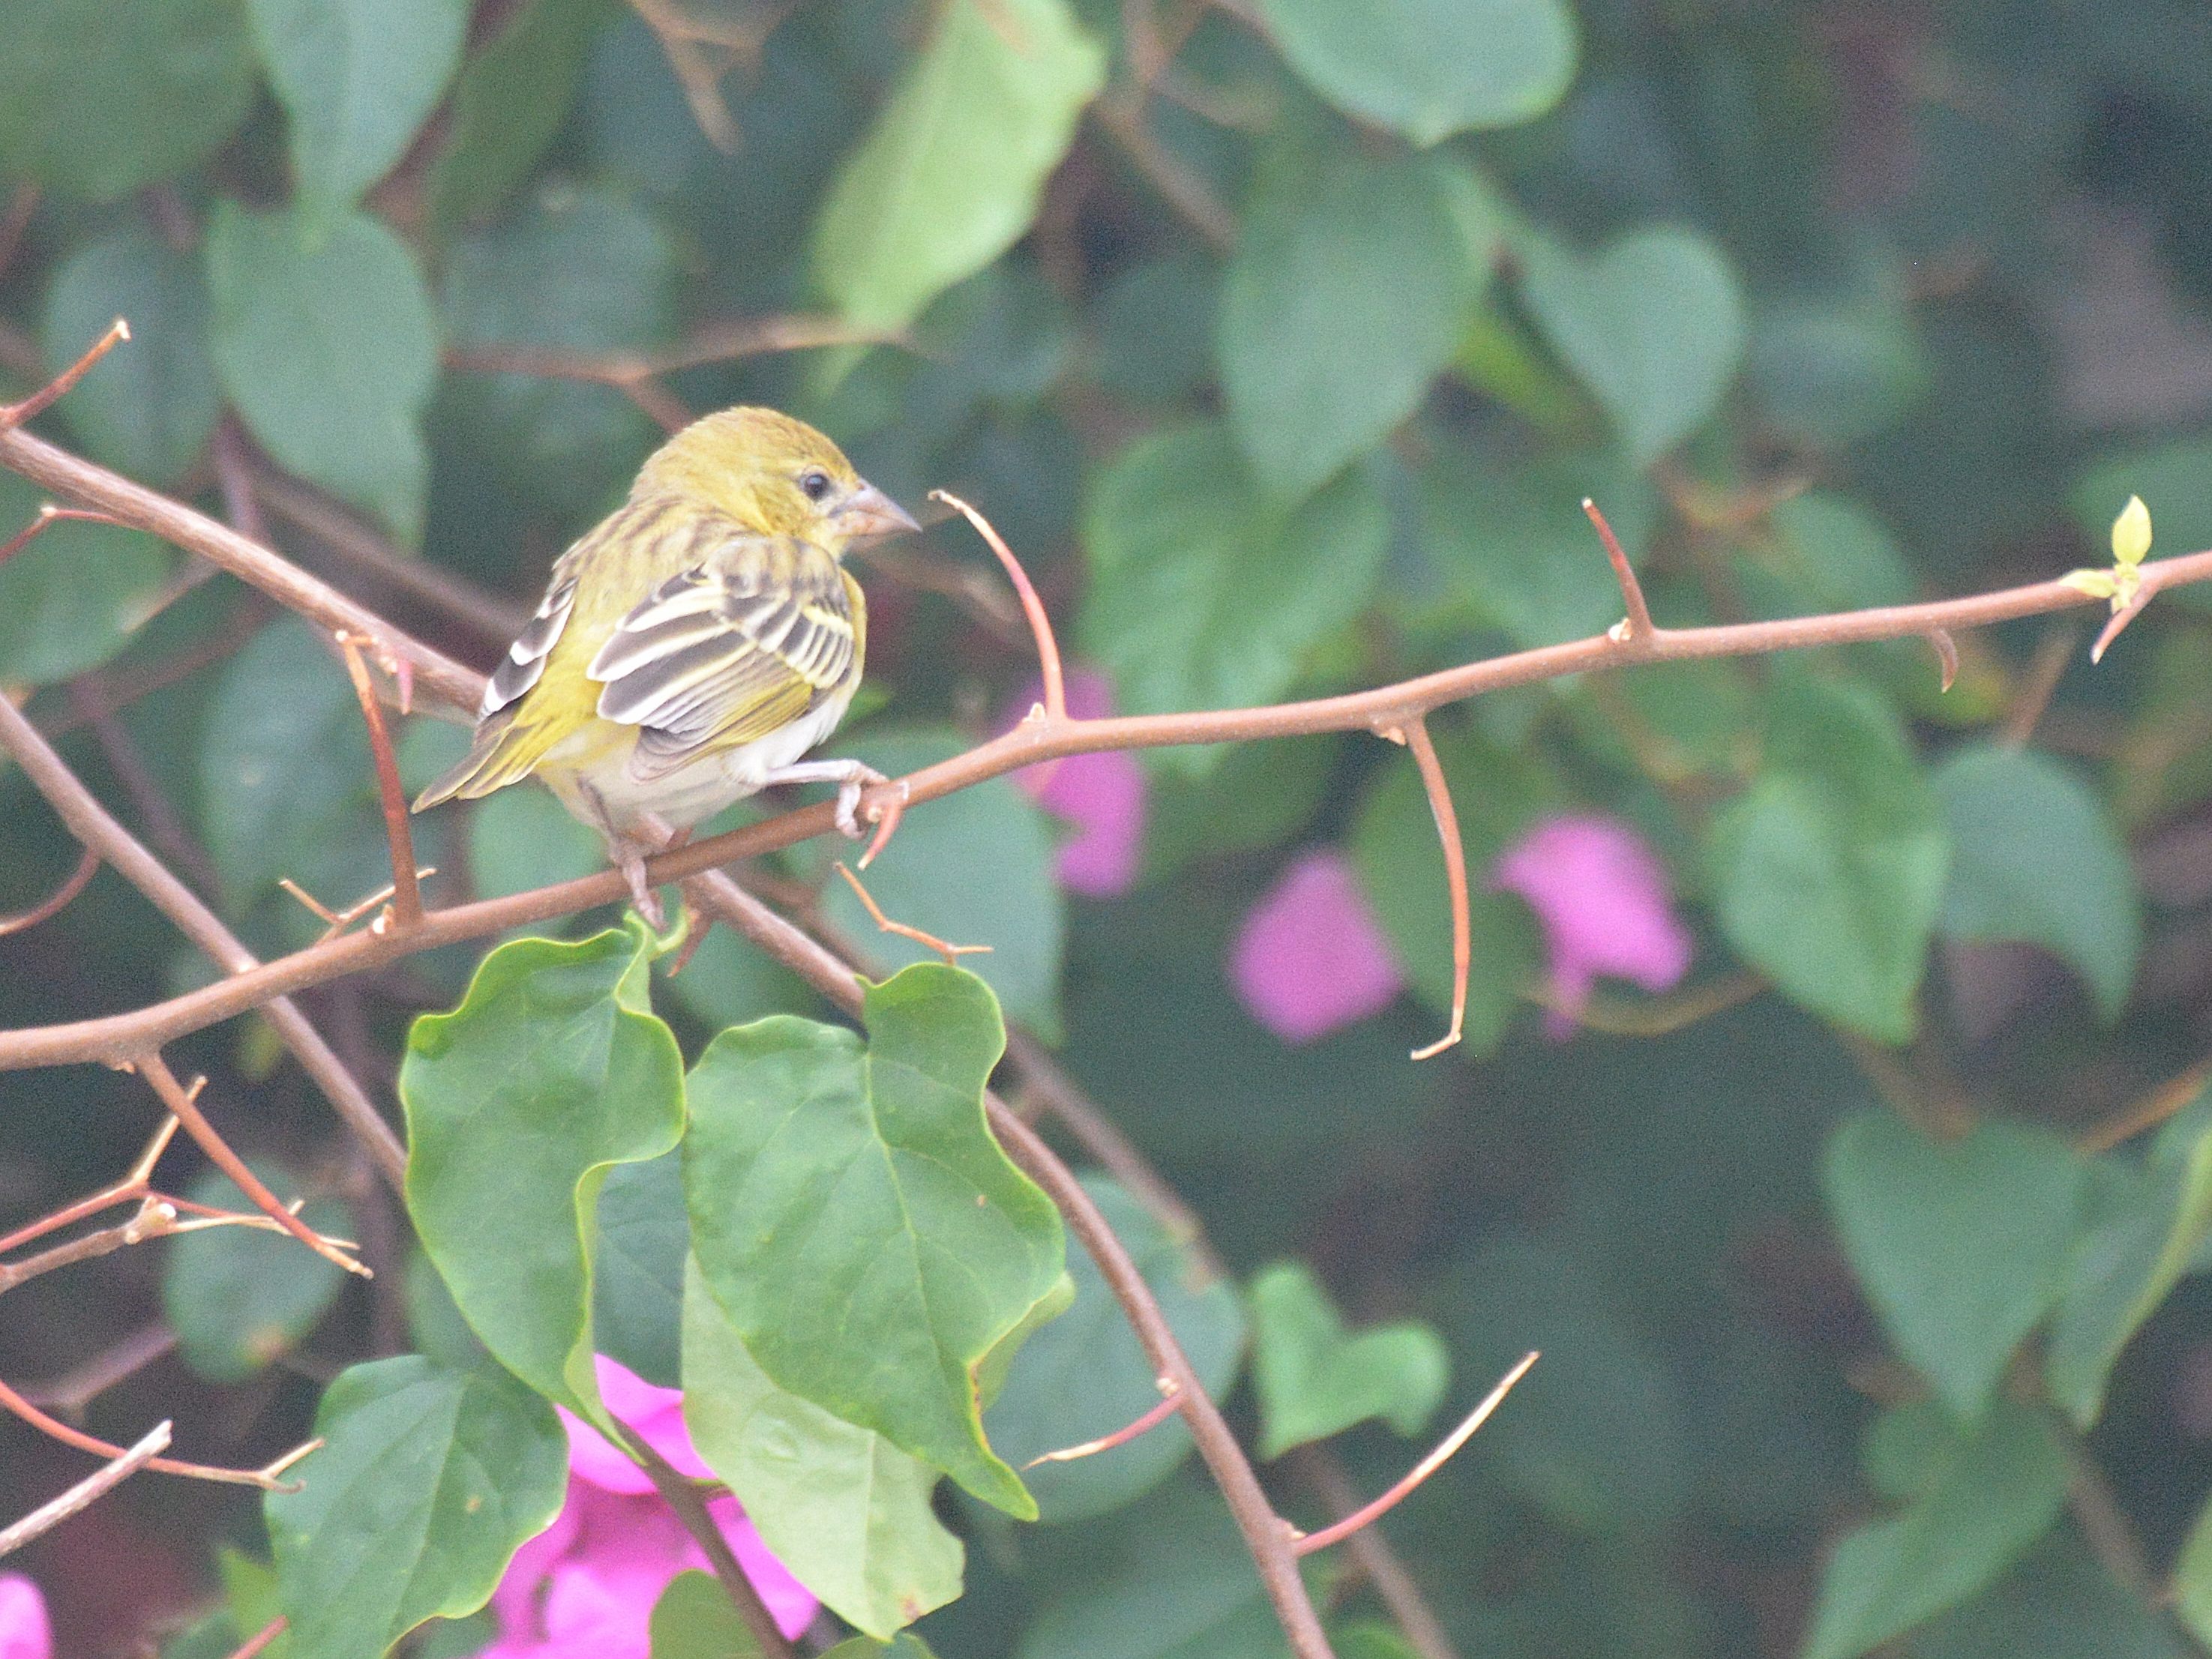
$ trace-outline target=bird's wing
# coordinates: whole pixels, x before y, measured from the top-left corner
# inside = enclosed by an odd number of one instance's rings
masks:
[[[478,714],[479,720],[514,704],[538,684],[574,606],[577,576],[556,568],[553,580],[530,622],[526,624],[487,681]]]
[[[602,686],[597,712],[610,721],[641,727],[640,760],[682,758],[751,741],[800,717],[849,678],[859,648],[855,620],[843,574],[829,555],[803,541],[745,536],[706,562],[665,580],[619,622],[585,672]]]

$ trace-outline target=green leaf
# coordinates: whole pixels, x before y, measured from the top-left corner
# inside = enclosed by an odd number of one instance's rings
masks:
[[[1956,1441],[1921,1496],[1895,1516],[1859,1528],[1840,1540],[1825,1571],[1803,1659],[1854,1659],[1976,1592],[2047,1530],[2063,1502],[2069,1471],[2066,1451],[2045,1418],[2028,1407],[1998,1401],[1970,1438]]]
[[[2117,1019],[2129,995],[2142,943],[2142,908],[2125,842],[2097,797],[2072,771],[2049,757],[2032,751],[1986,744],[1965,749],[1948,757],[1934,775],[1955,851],[1940,924],[1946,933],[1966,939],[2021,941],[2044,945],[2077,969],[2089,985],[2106,1022]]]
[[[1506,459],[1448,442],[1441,445],[1417,477],[1421,546],[1444,587],[1524,648],[1602,634],[1624,615],[1623,599],[1604,550],[1579,503],[1587,497],[1601,504],[1632,560],[1639,557],[1654,526],[1657,502],[1650,485],[1613,450]]]
[[[592,1368],[593,1261],[598,1202],[610,1167],[652,1159],[674,1147],[684,1125],[681,1058],[672,1034],[649,1011],[646,972],[655,943],[641,922],[574,945],[528,938],[498,947],[483,960],[459,1008],[416,1020],[398,1080],[409,1130],[408,1206],[422,1243],[471,1327],[505,1366],[541,1394],[604,1425]]]
[[[2166,1595],[2147,1601],[2140,1591],[2119,1583],[2071,1528],[2061,1525],[1973,1597],[1915,1632],[1911,1647],[1914,1659],[2188,1659],[2197,1651],[2179,1636],[2164,1612]],[[2185,1591],[2172,1605],[2185,1625],[2190,1622]]]
[[[759,1644],[726,1592],[711,1572],[694,1569],[679,1572],[663,1589],[652,1611],[649,1627],[650,1659],[760,1659]]]
[[[410,544],[420,537],[428,470],[418,419],[438,376],[437,324],[420,273],[407,246],[379,222],[356,214],[334,220],[309,252],[296,216],[252,213],[227,201],[218,204],[209,226],[204,252],[214,313],[213,350],[225,387],[256,438],[282,465],[370,511]]]
[[[256,44],[278,100],[288,113],[295,202],[303,228],[313,237],[347,212],[401,157],[459,66],[470,8],[465,0],[247,0]]]
[[[1899,1352],[1925,1376],[1955,1417],[1970,1419],[1987,1407],[2013,1351],[2060,1294],[2085,1193],[2085,1165],[2063,1140],[2045,1130],[1998,1121],[1984,1122],[1962,1141],[1940,1145],[1886,1111],[1866,1111],[1844,1121],[1832,1137],[1824,1167],[1824,1187],[1844,1250]]]
[[[1451,1361],[1441,1338],[1424,1322],[1400,1322],[1349,1334],[1324,1289],[1305,1264],[1286,1261],[1261,1270],[1249,1289],[1255,1331],[1254,1373],[1263,1425],[1261,1456],[1273,1459],[1296,1446],[1325,1439],[1370,1418],[1382,1418],[1401,1437],[1418,1434],[1433,1415],[1449,1383]]]
[[[185,1363],[210,1382],[240,1382],[293,1348],[318,1324],[336,1298],[344,1276],[343,1270],[283,1235],[235,1225],[187,1233],[173,1242],[164,1263],[161,1290],[163,1309]],[[210,1170],[185,1194],[198,1202],[237,1212],[252,1208],[228,1177]],[[317,1199],[301,1212],[306,1224],[327,1237],[347,1237],[353,1228],[350,1211],[337,1199]],[[281,1198],[297,1189],[289,1171],[257,1159],[251,1167]]]
[[[1092,579],[1079,631],[1084,653],[1109,669],[1125,712],[1146,714],[1267,703],[1285,690],[1316,645],[1363,610],[1389,541],[1389,513],[1369,478],[1354,470],[1288,513],[1265,501],[1218,422],[1171,427],[1133,444],[1099,477],[1089,495],[1083,531]]]
[[[375,796],[373,766],[362,715],[347,674],[325,636],[305,622],[286,618],[261,631],[225,666],[212,694],[200,757],[200,816],[204,840],[233,914],[243,914],[282,877],[289,877],[328,903],[348,903],[389,878],[381,832],[369,814]]]
[[[191,254],[172,249],[145,227],[128,224],[76,248],[57,269],[47,292],[41,328],[42,350],[49,374],[64,369],[119,316],[130,321],[133,337],[109,354],[58,408],[94,459],[155,486],[171,484],[196,461],[220,414],[221,397],[208,343],[209,306],[200,268]]]
[[[0,52],[0,176],[104,201],[182,173],[213,153],[246,116],[254,94],[253,66],[240,0],[132,0],[126,27],[119,27],[112,0],[10,0],[5,52]]]
[[[617,9],[605,0],[526,0],[505,19],[501,29],[471,52],[454,87],[447,137],[428,174],[426,191],[434,222],[448,230],[492,212],[526,180],[558,132],[576,93],[592,37]]]
[[[1916,1029],[1915,1000],[1951,856],[1940,803],[1889,706],[1864,688],[1778,673],[1771,690],[1765,765],[1753,786],[1716,816],[1708,833],[1708,866],[1720,922],[1735,949],[1803,1006],[1883,1042],[1905,1042]]]
[[[769,1550],[799,1581],[848,1623],[885,1641],[920,1616],[960,1596],[964,1553],[961,1542],[938,1522],[931,1504],[939,1472],[874,1433],[777,1386],[759,1366],[708,1288],[695,1261],[687,1267],[684,1284],[684,1417],[696,1450],[744,1506]]]
[[[1337,1659],[1420,1659],[1419,1653],[1395,1627],[1373,1621],[1363,1621],[1331,1631],[1331,1642]]]
[[[985,1414],[989,1436],[1009,1462],[1019,1465],[1052,1450],[1105,1437],[1136,1420],[1160,1401],[1153,1369],[1088,1252],[1078,1251],[1069,1260],[1076,1295],[1067,1312],[1037,1332],[1016,1355],[1004,1388]],[[1210,1395],[1224,1398],[1234,1382],[1245,1341],[1245,1314],[1232,1284],[1209,1273],[1188,1242],[1173,1236],[1118,1183],[1094,1176],[1083,1183],[1131,1255]],[[1042,1464],[1024,1474],[1045,1522],[1073,1522],[1118,1509],[1156,1487],[1188,1457],[1193,1441],[1181,1417],[1172,1417],[1138,1439],[1102,1455],[1071,1462]]]
[[[1444,163],[1426,159],[1371,158],[1342,145],[1312,158],[1283,159],[1264,172],[1224,277],[1216,345],[1231,428],[1265,488],[1290,500],[1306,495],[1386,436],[1420,405],[1431,379],[1449,363],[1488,273],[1487,258],[1469,247],[1452,214]]]
[[[64,680],[98,666],[123,649],[143,622],[169,577],[173,559],[162,544],[149,534],[105,525],[65,520],[54,523],[0,567],[0,685],[32,686]],[[46,498],[24,479],[0,474],[0,540],[11,537],[31,522]]]
[[[2208,1502],[2192,1525],[2172,1571],[2174,1614],[2200,1644],[2212,1641],[2212,1502]]]
[[[989,945],[990,953],[964,957],[962,963],[991,985],[1011,1018],[1055,1042],[1060,1031],[1060,986],[1065,927],[1065,899],[1053,875],[1054,834],[1043,810],[1009,780],[996,780],[912,809],[884,855],[862,876],[871,894],[891,919],[956,943]],[[970,746],[958,733],[941,727],[875,732],[841,748],[895,777],[946,759]],[[824,887],[823,912],[843,936],[858,942],[864,959],[896,968],[939,958],[928,948],[878,930],[842,879],[832,876]]]
[[[814,230],[813,264],[817,286],[840,315],[864,329],[898,329],[912,322],[937,295],[993,262],[1028,229],[1047,179],[1071,143],[1080,112],[1103,84],[1107,53],[1078,23],[1066,0],[954,0],[939,12],[929,39],[908,63],[868,134],[844,161]]]
[[[646,1381],[664,1388],[679,1387],[684,1264],[690,1251],[690,1228],[683,1195],[680,1156],[672,1152],[643,1162],[617,1164],[608,1171],[597,1206],[598,1249],[594,1262],[593,1332],[595,1351],[617,1361]]]
[[[891,1656],[891,1659],[934,1659],[932,1650],[921,1638],[909,1632],[902,1632],[889,1644],[880,1643],[865,1636],[852,1638],[827,1650],[820,1659],[880,1659],[880,1656]]]
[[[1533,119],[1553,106],[1568,88],[1577,57],[1574,15],[1562,0],[1389,0],[1355,9],[1332,0],[1261,0],[1260,10],[1270,33],[1292,67],[1326,98],[1346,112],[1427,145],[1465,130],[1509,126]]]
[[[2102,1413],[2106,1380],[2122,1349],[2192,1266],[2194,1255],[2212,1226],[2212,1120],[2208,1120],[2207,1095],[2203,1094],[2165,1127],[2146,1164],[2132,1167],[2115,1155],[2095,1161],[2087,1222],[2071,1260],[2045,1357],[2045,1380],[2051,1401],[2085,1430]]]
[[[867,1043],[847,1030],[781,1015],[720,1034],[690,1074],[692,1127],[684,1141],[684,1173],[696,1252],[714,1294],[760,1367],[780,1385],[944,1470],[974,1494],[1025,1519],[1036,1516],[1035,1501],[983,1437],[977,1392],[978,1367],[1060,1281],[1064,1249],[1057,1210],[1003,1154],[984,1122],[981,1088],[1004,1048],[1003,1024],[987,985],[960,969],[922,963],[866,992]]]
[[[459,1373],[413,1355],[352,1366],[327,1389],[316,1417],[316,1432],[329,1443],[299,1467],[300,1491],[269,1494],[264,1510],[294,1653],[305,1659],[378,1659],[400,1636],[430,1617],[465,1615],[485,1603],[517,1547],[550,1524],[563,1500],[568,1442],[551,1407],[493,1366]]]
[[[677,325],[678,248],[660,223],[636,205],[610,192],[562,187],[544,189],[521,211],[457,244],[450,252],[441,298],[453,343],[465,348],[520,346],[586,353],[640,349],[666,340]],[[441,410],[518,491],[580,517],[599,511],[610,493],[624,485],[662,435],[652,422],[616,388],[542,376],[471,373],[456,375]]]
[[[1744,304],[1735,272],[1720,248],[1694,231],[1660,227],[1633,233],[1593,258],[1579,258],[1541,238],[1527,238],[1521,249],[1525,301],[1554,348],[1602,404],[1639,467],[1650,465],[1696,430],[1717,407],[1743,355],[1747,331]]]

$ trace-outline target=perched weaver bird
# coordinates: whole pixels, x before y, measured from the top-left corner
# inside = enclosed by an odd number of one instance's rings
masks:
[[[866,628],[864,593],[841,562],[854,539],[918,528],[909,514],[861,478],[832,441],[806,424],[767,408],[738,407],[703,417],[674,436],[645,462],[626,501],[557,559],[544,600],[489,680],[468,755],[414,802],[417,812],[451,798],[477,798],[534,775],[580,819],[600,831],[641,913],[659,925],[660,908],[645,878],[644,857],[665,843],[647,817],[684,832],[732,802],[773,784],[836,781],[839,828],[857,838],[856,807],[863,785],[880,777],[857,760],[800,760],[839,724],[862,678]]]

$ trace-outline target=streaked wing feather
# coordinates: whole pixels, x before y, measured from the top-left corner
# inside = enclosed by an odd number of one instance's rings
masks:
[[[516,702],[538,683],[574,605],[576,578],[572,574],[555,580],[532,617],[511,645],[487,683],[479,710],[479,720]]]

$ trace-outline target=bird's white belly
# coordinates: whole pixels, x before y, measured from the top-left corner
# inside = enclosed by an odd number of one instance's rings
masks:
[[[853,694],[849,689],[801,718],[750,743],[714,752],[648,780],[640,780],[630,770],[631,744],[583,763],[562,764],[557,749],[540,775],[576,815],[589,822],[599,821],[577,785],[588,786],[617,829],[632,828],[642,814],[652,814],[676,829],[689,829],[735,801],[756,793],[825,738],[841,721]]]

